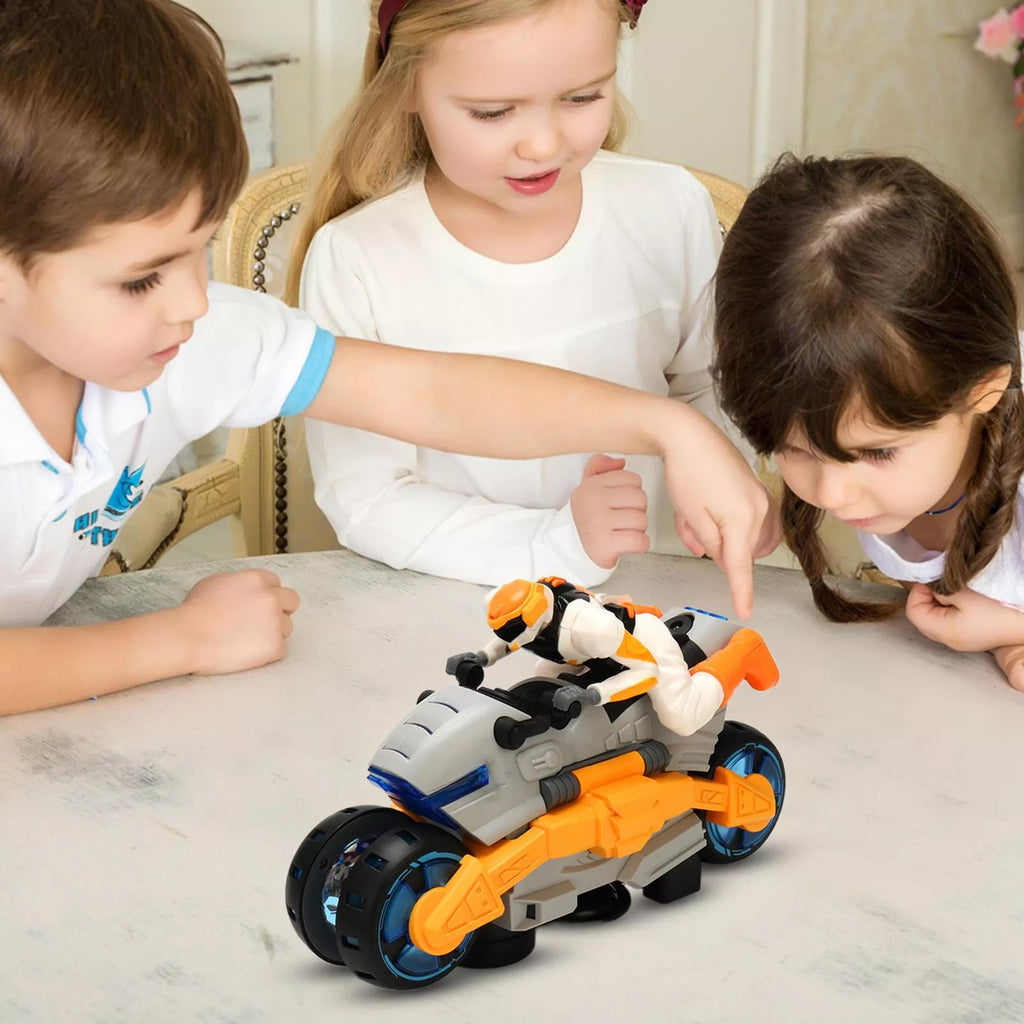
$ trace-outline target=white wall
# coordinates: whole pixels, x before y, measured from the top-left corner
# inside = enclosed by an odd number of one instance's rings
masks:
[[[826,155],[854,150],[879,150],[909,155],[930,166],[980,205],[1001,230],[1017,267],[1024,268],[1024,133],[1015,127],[1010,65],[988,60],[973,49],[978,23],[1001,5],[995,0],[859,0],[854,4],[825,0],[809,0],[806,132],[806,150]]]
[[[628,148],[645,156],[689,164],[746,182],[751,172],[753,106],[757,33],[756,0],[734,0],[728,4],[681,0],[670,4],[663,1],[647,4],[632,43],[631,82],[625,83],[638,117]]]
[[[279,164],[307,158],[332,119],[357,90],[369,18],[369,0],[184,0],[186,5],[205,17],[226,42],[257,53],[284,52],[298,59],[296,63],[278,68],[275,74],[275,104]]]
[[[213,26],[226,42],[256,53],[284,52],[299,59],[297,63],[279,67],[275,73],[275,105],[278,163],[305,158],[309,153],[316,130],[313,119],[312,95],[313,79],[312,41],[313,37],[313,5],[306,0],[186,0],[185,5],[196,11]],[[346,7],[358,0],[335,0]]]
[[[786,147],[799,147],[802,130],[802,92],[805,3],[801,0],[735,0],[713,4],[698,0],[663,0],[645,7],[638,30],[626,48],[629,58],[627,88],[638,114],[638,125],[628,147],[635,152],[666,160],[687,163],[750,184],[770,158]]]

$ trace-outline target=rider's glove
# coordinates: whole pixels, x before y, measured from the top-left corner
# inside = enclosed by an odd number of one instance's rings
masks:
[[[453,655],[447,659],[445,670],[447,674],[455,676],[460,685],[476,688],[484,679],[484,669],[487,664],[487,657],[482,651],[477,652],[465,652]]]
[[[565,684],[556,689],[552,698],[552,706],[558,710],[568,710],[574,702],[578,702],[582,705],[598,705],[600,701],[600,694],[596,689],[581,687],[575,684]]]

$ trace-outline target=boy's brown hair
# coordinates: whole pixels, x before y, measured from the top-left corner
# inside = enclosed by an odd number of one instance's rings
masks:
[[[96,227],[142,219],[176,207],[194,188],[202,193],[198,226],[223,218],[247,175],[248,157],[237,106],[228,83],[220,40],[205,20],[172,0],[0,0],[0,248],[27,269],[36,256],[73,248]]]

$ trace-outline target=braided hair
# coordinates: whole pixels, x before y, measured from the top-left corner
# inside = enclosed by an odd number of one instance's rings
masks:
[[[715,281],[715,379],[723,407],[760,454],[779,451],[796,428],[822,456],[846,463],[857,458],[837,442],[839,426],[849,409],[860,409],[880,426],[905,431],[929,427],[952,412],[966,411],[977,386],[1009,370],[1009,385],[991,410],[979,415],[978,455],[935,592],[949,594],[960,590],[991,561],[1012,523],[1018,484],[1024,470],[1024,406],[1017,302],[1011,276],[991,225],[958,192],[914,160],[900,157],[796,158],[787,154],[756,184],[725,242]],[[824,513],[785,487],[782,499],[783,532],[809,580],[817,607],[835,622],[885,618],[901,605],[852,601],[827,583],[829,568],[818,530]]]

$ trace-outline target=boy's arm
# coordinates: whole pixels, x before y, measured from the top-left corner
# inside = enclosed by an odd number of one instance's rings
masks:
[[[669,494],[680,518],[692,530],[708,554],[726,571],[738,615],[749,615],[752,602],[752,559],[758,551],[765,516],[769,507],[768,496],[736,448],[699,412],[678,402],[565,371],[493,357],[427,352],[345,338],[339,339],[324,384],[304,415],[376,432],[429,447],[487,457],[532,458],[559,453],[612,451],[627,454],[658,454],[664,459]]]
[[[215,674],[252,668],[282,658],[291,627],[290,616],[298,605],[298,596],[266,569],[211,575],[195,586],[180,606],[117,621],[87,626],[0,627],[0,716],[61,705],[171,677],[193,673]]]
[[[0,715],[13,714],[66,704],[191,671],[185,646],[166,642],[174,632],[174,609],[108,623],[78,627],[9,627],[0,629]]]

